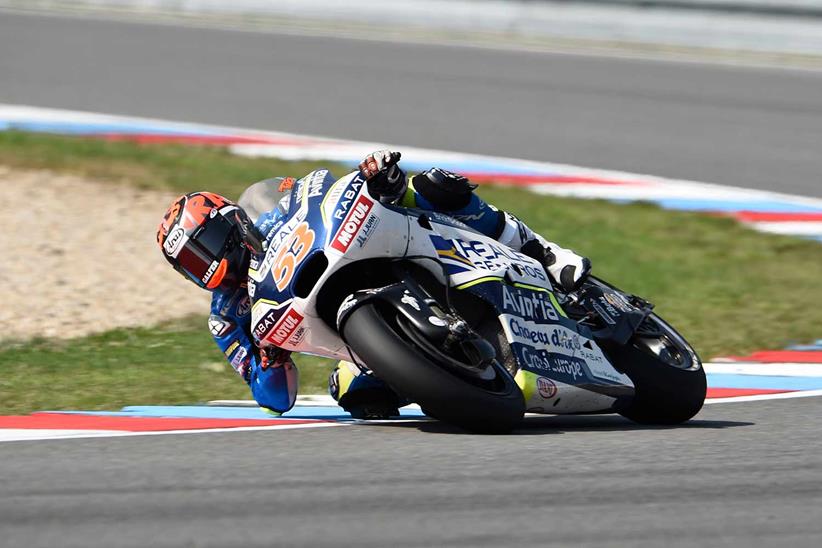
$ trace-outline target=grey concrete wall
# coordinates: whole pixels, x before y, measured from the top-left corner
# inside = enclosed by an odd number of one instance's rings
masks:
[[[529,40],[582,41],[604,45],[625,44],[765,53],[822,56],[822,0],[574,0],[562,2],[542,0],[349,0],[340,1],[328,0],[0,0],[0,6],[24,9],[56,9],[80,11],[112,11],[146,14],[162,12],[166,16],[204,17],[221,24],[240,25],[257,23],[268,18],[284,22],[299,20],[325,25],[325,31],[355,33],[415,29],[441,32],[484,33],[478,41],[512,41],[524,37]],[[819,7],[820,17],[777,15],[766,12],[725,11],[713,9],[720,5],[731,6],[804,8],[808,14]],[[662,5],[671,2],[689,6],[714,7],[706,10],[670,8]]]
[[[398,8],[405,12],[431,13],[441,9],[443,4],[450,4],[445,10],[463,12],[467,15],[477,10],[492,13],[511,10],[517,11],[539,9],[543,7],[593,4],[615,7],[672,8],[690,10],[745,12],[780,15],[822,16],[822,0],[393,0],[389,2],[373,0],[122,0],[4,0],[1,4],[13,4],[23,5],[46,4],[134,7],[141,9],[155,9],[222,12],[244,12],[278,14],[301,14],[330,15],[354,12],[360,10],[390,10]]]

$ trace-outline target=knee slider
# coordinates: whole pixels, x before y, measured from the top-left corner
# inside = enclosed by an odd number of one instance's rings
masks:
[[[464,177],[452,172],[438,168],[432,168],[413,177],[411,181],[416,191],[437,209],[442,211],[457,210],[465,207],[469,204],[473,191],[477,186]]]

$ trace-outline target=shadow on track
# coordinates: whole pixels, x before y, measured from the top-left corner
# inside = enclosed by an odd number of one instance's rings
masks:
[[[568,432],[593,431],[636,431],[659,430],[692,429],[721,429],[756,425],[748,422],[705,420],[692,420],[686,423],[678,425],[644,425],[633,422],[618,415],[566,415],[564,416],[532,416],[526,417],[520,426],[509,435],[517,436],[532,435],[553,435]],[[413,428],[425,433],[438,434],[450,434],[475,435],[457,427],[438,421],[429,421],[387,422],[378,425],[393,428]]]

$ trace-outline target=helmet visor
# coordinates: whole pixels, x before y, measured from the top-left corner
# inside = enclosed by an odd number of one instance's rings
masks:
[[[232,233],[235,229],[234,225],[220,215],[217,215],[196,232],[191,239],[203,251],[215,259],[222,258],[227,246],[232,239]]]
[[[238,234],[237,228],[223,217],[218,215],[212,219],[196,232],[184,245],[177,257],[177,261],[181,272],[194,280],[198,285],[212,288],[219,284],[220,280],[212,279],[225,274],[225,267],[218,268],[219,264],[234,244]]]
[[[202,252],[196,245],[189,240],[180,251],[177,257],[177,264],[175,268],[192,279],[199,285],[204,286],[206,282],[203,281],[208,271],[215,259]]]

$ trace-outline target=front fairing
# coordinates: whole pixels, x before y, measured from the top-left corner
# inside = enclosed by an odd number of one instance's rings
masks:
[[[270,229],[266,237],[266,251],[252,258],[249,271],[249,293],[252,299],[252,334],[260,347],[273,346],[284,348],[295,348],[308,335],[304,325],[307,309],[295,293],[295,283],[304,267],[309,264],[316,253],[322,253],[331,226],[323,219],[321,204],[323,198],[336,181],[327,170],[316,170],[296,182],[291,193],[288,214]]]
[[[316,297],[325,280],[347,263],[377,256],[401,256],[405,253],[408,221],[405,216],[386,210],[368,193],[361,175],[353,172],[337,181],[325,170],[318,170],[297,181],[291,195],[288,213],[268,234],[266,252],[254,258],[249,271],[249,293],[252,297],[252,334],[261,347],[274,346],[289,350],[338,357],[346,354],[344,344],[336,333],[318,318]],[[301,283],[303,275],[310,279],[311,284]]]

